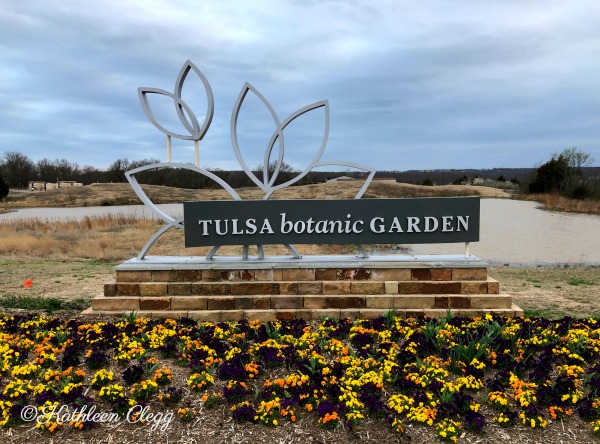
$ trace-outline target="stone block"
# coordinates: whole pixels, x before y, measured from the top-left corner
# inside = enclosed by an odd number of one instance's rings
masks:
[[[475,281],[461,281],[461,294],[487,294],[488,288],[487,282]]]
[[[228,281],[253,281],[255,276],[253,270],[227,270],[221,272],[221,279]]]
[[[273,272],[273,276],[272,280],[277,281],[281,281],[282,279],[282,269],[274,269]]]
[[[202,279],[202,270],[178,270],[178,281],[185,282],[190,282],[201,281]]]
[[[389,310],[393,309],[393,296],[366,296],[366,308],[379,309],[385,309]]]
[[[288,296],[277,296],[271,297],[270,306],[274,309],[299,309],[304,308],[304,301],[302,297]]]
[[[442,318],[447,316],[447,310],[445,309],[426,309],[424,310],[423,311],[425,316],[429,317],[430,318]]]
[[[326,308],[326,298],[321,296],[307,296],[305,297],[304,298],[304,309],[322,309]]]
[[[139,296],[139,284],[137,283],[116,283],[116,291],[118,296]]]
[[[320,315],[319,314],[320,310],[312,309],[301,309],[295,311],[295,319],[303,319],[307,321],[315,320],[319,320],[320,319]]]
[[[365,308],[365,297],[357,296],[330,296],[326,298],[326,302],[327,308],[351,309],[356,308]]]
[[[153,311],[146,315],[147,317],[155,319],[173,319],[175,320],[179,318],[186,317],[187,317],[188,313],[187,311],[166,311],[162,310],[164,311]]]
[[[248,309],[253,309],[254,307],[253,301],[253,297],[247,296],[239,296],[235,298],[235,309],[245,310]]]
[[[399,290],[398,282],[396,281],[385,281],[384,284],[384,294],[398,294]]]
[[[193,297],[175,297],[171,298],[171,310],[207,310],[207,299],[203,297]]]
[[[220,281],[221,279],[221,271],[215,270],[203,270],[202,276],[202,280],[206,282],[211,282]]]
[[[384,313],[389,310],[377,309],[361,309],[360,312],[360,319],[370,320],[375,319],[384,315]]]
[[[452,280],[452,270],[450,269],[445,269],[442,268],[438,269],[431,269],[431,278],[432,280],[443,281],[448,281]]]
[[[421,294],[461,294],[461,282],[436,281],[434,282],[421,282]]]
[[[168,293],[168,283],[161,283],[157,282],[155,283],[151,282],[149,283],[140,283],[139,288],[140,296],[166,296]]]
[[[151,282],[172,282],[177,281],[178,277],[177,270],[153,270],[151,273],[152,277]]]
[[[360,310],[345,309],[341,309],[340,312],[340,319],[349,319],[353,321],[360,319]]]
[[[123,282],[149,282],[152,280],[151,271],[116,271],[116,283]]]
[[[506,309],[511,308],[512,304],[512,297],[508,295],[472,295],[471,298],[471,307],[479,309]]]
[[[483,309],[482,311],[484,315],[487,314],[494,316],[514,317],[515,315],[515,310],[511,309]]]
[[[298,282],[298,294],[303,295],[322,294],[322,282]]]
[[[276,313],[276,319],[281,321],[282,320],[292,320],[296,318],[296,312],[293,310],[277,310]]]
[[[500,286],[498,281],[492,278],[488,277],[487,282],[487,293],[490,294],[499,294],[500,292]]]
[[[254,297],[252,298],[253,302],[253,306],[252,309],[259,309],[266,310],[271,309],[271,298],[268,296],[257,296],[259,297]]]
[[[332,309],[323,309],[313,310],[314,318],[312,319],[319,320],[325,318],[339,319],[341,314],[341,310],[340,309],[336,309],[330,308]]]
[[[385,287],[383,282],[351,282],[351,294],[369,295],[376,294],[384,294]]]
[[[328,295],[337,295],[350,294],[351,284],[350,282],[338,281],[326,281],[322,283],[322,293]]]
[[[237,283],[231,283],[231,295],[272,295],[279,294],[279,284],[272,282],[241,282]]]
[[[113,297],[97,297],[92,300],[92,308],[95,310],[120,310],[137,311],[140,309],[139,304],[139,298]]]
[[[116,284],[114,283],[107,283],[109,284],[104,284],[104,296],[117,296],[117,291]]]
[[[258,281],[273,281],[273,270],[271,269],[265,269],[263,270],[252,270],[250,271],[254,273],[254,279]]]
[[[245,319],[245,314],[244,310],[230,310],[226,311],[221,312],[221,322],[232,321],[238,321],[242,319]]]
[[[354,275],[355,270],[349,269],[340,269],[338,270],[337,271],[337,280],[352,280]]]
[[[359,280],[359,281],[372,279],[371,278],[371,270],[369,269],[355,269],[357,270],[353,270],[352,276],[352,280]]]
[[[418,318],[416,319],[423,318],[425,315],[425,309],[408,309],[404,311],[406,320],[407,319],[412,318]]]
[[[191,286],[192,284],[188,282],[189,283],[169,283],[168,286],[168,294],[171,295],[182,295],[182,296],[191,294]]]
[[[465,280],[487,280],[487,268],[465,268],[463,269],[457,268],[452,270],[452,280],[456,281]]]
[[[279,285],[279,293],[283,295],[294,295],[298,294],[298,283],[284,282],[280,282]]]
[[[411,280],[411,269],[372,269],[371,272],[371,280],[386,281],[404,281]]]
[[[470,296],[449,295],[443,296],[436,296],[434,308],[439,309],[456,308],[463,309],[467,309],[471,308]]]
[[[524,310],[523,310],[519,307],[518,306],[513,304],[511,307],[514,311],[514,316],[517,317],[524,317]]]
[[[476,309],[470,308],[472,309],[452,309],[451,312],[453,316],[457,317],[472,318],[477,317],[481,318],[485,315],[484,314],[482,309]]]
[[[276,310],[245,310],[244,313],[245,318],[249,320],[253,320],[258,321],[264,323],[276,320]]]
[[[406,295],[404,296],[399,296],[395,297],[393,301],[393,305],[395,309],[408,309],[410,310],[415,309],[419,309],[434,308],[436,296],[426,295]]]
[[[214,322],[212,323],[220,322],[221,318],[221,311],[215,310],[203,310],[201,311],[188,311],[188,317],[195,320],[199,322]]]
[[[151,297],[149,298],[140,298],[139,302],[140,306],[140,310],[151,311],[155,311],[170,310],[170,305],[171,301],[170,298]]]
[[[427,268],[422,268],[424,269],[412,269],[411,272],[411,278],[412,280],[425,281],[431,280],[431,269]]]
[[[315,269],[282,269],[282,281],[311,281],[315,280]]]
[[[231,295],[231,284],[227,283],[203,283],[195,283],[191,284],[191,294],[198,295],[210,295],[214,296],[221,295]]]
[[[333,281],[337,280],[338,271],[339,270],[330,268],[331,269],[316,269],[315,272],[315,280],[326,281]]]
[[[422,282],[418,282],[412,281],[414,282],[399,282],[398,285],[398,293],[401,294],[420,294],[422,293],[421,289],[422,285]]]
[[[223,296],[225,297],[211,297],[207,298],[207,310],[235,310],[235,297],[229,297]]]

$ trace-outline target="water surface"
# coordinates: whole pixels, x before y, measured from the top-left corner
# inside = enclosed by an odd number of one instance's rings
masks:
[[[539,209],[536,202],[503,199],[481,199],[481,223],[480,242],[470,244],[470,253],[492,263],[529,264],[589,264],[600,265],[600,216],[583,214],[551,212]],[[141,218],[155,217],[144,205],[125,206],[62,208],[30,208],[0,215],[0,222],[19,219],[37,218],[55,221],[70,219],[81,219],[87,216],[118,215],[134,215]],[[464,252],[464,244],[428,244],[411,246],[414,254],[455,254]],[[157,206],[172,216],[180,218],[183,214],[183,204],[164,204]]]

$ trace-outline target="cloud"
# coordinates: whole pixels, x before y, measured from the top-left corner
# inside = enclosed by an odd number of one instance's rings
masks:
[[[267,97],[282,118],[310,103],[328,98],[331,106],[331,133],[324,157],[368,164],[383,169],[410,169],[515,166],[530,167],[565,147],[576,146],[600,160],[600,60],[597,56],[600,39],[600,4],[583,1],[558,2],[478,1],[336,1],[252,2],[234,1],[111,1],[94,5],[76,0],[50,4],[44,1],[8,2],[0,10],[0,152],[17,149],[34,159],[64,157],[77,163],[105,167],[118,157],[164,159],[164,136],[146,120],[137,99],[137,86],[172,89],[178,72],[185,59],[192,59],[210,80],[215,94],[215,117],[200,150],[203,166],[235,168],[229,133],[230,113],[243,82],[249,81]],[[316,117],[296,130],[285,159],[300,166],[313,155],[320,122]],[[264,150],[263,136],[253,136],[249,129],[265,127],[264,114],[253,108],[244,115],[250,149]],[[178,145],[174,160],[193,162],[193,147]]]

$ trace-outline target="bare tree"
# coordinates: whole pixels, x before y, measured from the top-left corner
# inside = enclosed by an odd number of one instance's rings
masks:
[[[33,162],[24,154],[14,151],[4,152],[4,162],[0,165],[1,173],[9,187],[18,188],[25,188],[28,186],[28,182],[34,178],[35,171]]]

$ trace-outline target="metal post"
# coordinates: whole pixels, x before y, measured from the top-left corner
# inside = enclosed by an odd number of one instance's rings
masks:
[[[167,134],[166,136],[167,142],[167,162],[170,163],[172,162],[171,149],[171,136]]]
[[[469,249],[470,245],[469,242],[465,242],[465,256],[467,259],[470,255],[470,247]]]
[[[195,166],[198,167],[199,167],[199,142],[198,140],[194,140],[195,154]]]

